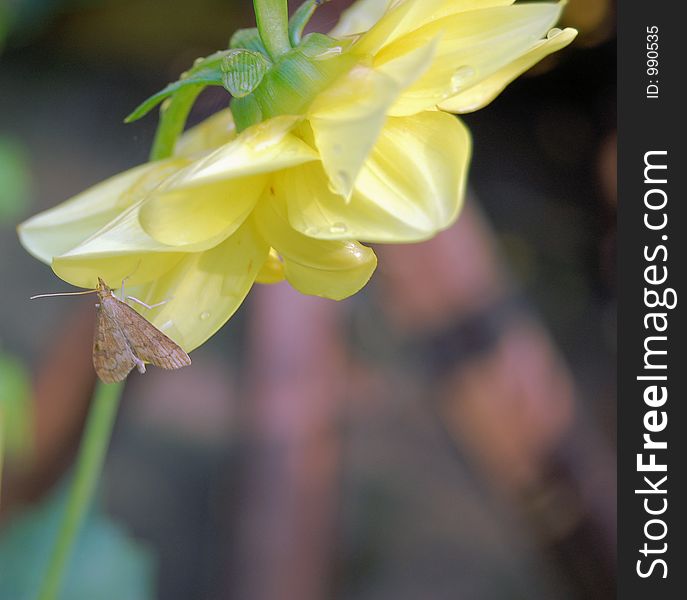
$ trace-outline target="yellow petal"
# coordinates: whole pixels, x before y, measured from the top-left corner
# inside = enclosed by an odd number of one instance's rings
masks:
[[[267,258],[256,278],[256,283],[267,284],[279,283],[285,279],[284,266],[277,252],[271,248]]]
[[[27,220],[18,227],[19,238],[23,246],[38,259],[49,264],[54,256],[61,255],[81,243],[127,208],[145,196],[158,186],[162,180],[187,164],[184,159],[172,159],[163,161],[141,165],[117,175],[95,186],[67,201]]]
[[[178,263],[186,255],[180,249],[162,244],[147,235],[140,225],[138,217],[139,203],[123,212],[86,240],[63,254],[53,258],[52,265],[54,272],[62,279],[80,287],[93,287],[97,282],[97,277],[101,277],[113,287],[117,287],[125,277],[130,285],[148,282],[159,277]]]
[[[397,86],[393,79],[366,66],[359,65],[324,92],[317,97],[311,108],[308,116],[318,150],[323,164],[335,192],[345,197],[349,197],[361,166],[372,147],[386,117],[386,111],[397,95]]]
[[[176,156],[193,157],[219,147],[229,142],[237,136],[232,114],[230,109],[225,109],[216,113],[184,133],[177,141],[174,152]]]
[[[280,174],[274,185],[286,200],[289,220],[293,227],[304,234],[321,239],[357,239],[369,242],[408,242],[426,239],[453,223],[462,203],[471,148],[469,132],[459,120],[449,114],[438,112],[425,112],[411,117],[389,118],[357,180],[356,187],[349,203],[328,189],[326,175],[317,163],[300,166]]]
[[[215,245],[230,235],[240,227],[250,213],[261,194],[267,181],[267,175],[258,175],[250,177],[242,177],[191,188],[174,189],[154,196],[142,204],[140,215],[141,227],[157,242],[188,251],[190,246],[194,246],[198,249]]]
[[[561,4],[538,3],[534,4],[521,4],[470,11],[436,20],[395,41],[380,52],[375,59],[375,64],[381,64],[396,57],[407,49],[438,38],[435,56],[431,66],[419,79],[403,92],[390,113],[397,116],[431,109],[447,98],[470,88],[485,79],[530,50],[558,19],[562,8]]]
[[[294,230],[288,222],[280,198],[268,197],[260,201],[255,212],[255,221],[261,234],[282,257],[285,275],[290,284],[302,293],[340,300],[357,292],[367,283],[376,266],[376,257],[372,250],[354,241],[333,241],[313,239]]]
[[[289,131],[296,119],[277,117],[247,130],[233,141],[187,167],[172,178],[143,204],[140,215],[142,226],[148,234],[163,244],[178,246],[197,245],[211,246],[230,235],[241,225],[259,197],[267,181],[266,173],[317,159],[315,151]]]
[[[166,189],[174,189],[188,188],[245,176],[264,173],[318,159],[316,153],[299,139],[290,133],[300,118],[291,116],[281,116],[269,119],[244,131],[236,138],[203,158],[192,163],[187,169],[180,171],[174,179],[166,184]]]
[[[310,108],[308,116],[318,151],[333,190],[345,198],[349,198],[361,167],[372,148],[385,121],[388,109],[393,104],[401,90],[409,85],[429,66],[434,48],[432,41],[422,46],[401,54],[382,69],[373,69],[362,64],[355,67],[317,97]]]
[[[172,269],[141,290],[139,299],[150,305],[167,300],[165,304],[149,311],[144,308],[135,307],[158,328],[180,344],[186,351],[190,351],[202,344],[225,324],[243,302],[268,254],[269,247],[256,231],[252,223],[248,222],[218,246],[204,252],[189,254]]]
[[[477,85],[470,87],[463,92],[439,103],[439,109],[455,113],[465,113],[477,110],[490,103],[508,84],[548,55],[561,49],[569,44],[577,36],[577,31],[567,27],[564,31],[552,30],[548,38],[537,43],[530,50],[489,77],[481,81]]]
[[[84,288],[96,288],[99,276],[111,287],[118,288],[124,280],[129,285],[139,285],[143,282],[148,282],[162,276],[182,261],[189,254],[181,253],[149,253],[131,253],[120,255],[93,255],[81,257],[69,256],[54,257],[52,264],[52,268],[55,274],[63,280],[73,285]]]
[[[338,38],[346,37],[363,33],[372,28],[380,19],[384,14],[393,0],[358,0],[351,6],[342,12],[337,25],[327,34],[333,37]]]
[[[371,29],[357,41],[356,47],[362,52],[374,54],[399,38],[441,18],[469,11],[513,4],[514,0],[399,0],[390,2],[390,7],[377,21]],[[357,22],[362,25],[370,23],[370,18],[379,12],[379,7],[373,9],[371,5],[365,13],[361,11]]]

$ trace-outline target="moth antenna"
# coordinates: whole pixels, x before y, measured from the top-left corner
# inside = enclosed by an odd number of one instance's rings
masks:
[[[30,297],[31,300],[39,298],[65,296],[82,295],[95,293],[99,290],[95,289],[93,290],[89,290],[77,292],[50,293],[44,294],[35,295]]]

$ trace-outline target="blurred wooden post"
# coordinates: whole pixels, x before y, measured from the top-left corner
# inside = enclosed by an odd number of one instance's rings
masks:
[[[284,284],[254,289],[249,331],[249,384],[245,410],[248,439],[236,553],[238,577],[225,597],[253,600],[320,600],[329,596],[328,584],[337,507],[339,448],[337,421],[342,397],[345,365],[339,328],[340,305],[335,302],[301,295]]]

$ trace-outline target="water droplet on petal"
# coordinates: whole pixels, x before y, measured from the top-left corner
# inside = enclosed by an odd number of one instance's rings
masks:
[[[348,229],[346,225],[345,224],[341,222],[336,222],[338,223],[335,223],[329,227],[329,232],[334,235],[340,235],[346,233]]]
[[[349,174],[345,171],[341,170],[336,173],[336,181],[338,189],[348,189],[351,183]]]
[[[209,311],[203,311],[200,315],[200,319],[204,321],[210,318],[211,314]]]
[[[555,37],[561,33],[563,31],[559,28],[552,28],[547,34],[547,39],[551,39]]]
[[[311,226],[306,228],[305,232],[304,232],[306,236],[308,236],[312,237],[317,236],[320,232],[320,228]]]
[[[162,331],[169,330],[172,326],[173,328],[174,324],[172,320],[168,320],[158,327]]]
[[[464,87],[467,82],[475,76],[476,72],[473,67],[466,65],[458,68],[454,73],[451,79],[451,89],[453,93],[458,93]]]

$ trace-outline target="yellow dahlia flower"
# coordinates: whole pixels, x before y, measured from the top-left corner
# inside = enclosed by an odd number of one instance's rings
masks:
[[[222,54],[222,70],[243,61],[225,83],[235,96],[230,106],[179,137],[171,157],[150,162],[115,176],[51,210],[31,218],[19,227],[21,241],[34,256],[51,265],[57,276],[79,287],[93,287],[99,276],[115,287],[124,277],[135,296],[148,303],[168,302],[145,315],[151,322],[190,351],[208,339],[234,314],[255,281],[268,283],[286,279],[300,292],[336,299],[346,298],[364,286],[376,267],[376,256],[363,242],[410,242],[426,239],[454,223],[462,202],[472,142],[465,127],[452,113],[470,112],[490,102],[507,84],[545,56],[572,42],[576,31],[551,29],[560,16],[561,3],[514,4],[511,0],[361,0],[344,14],[329,37],[314,33],[278,57],[269,43],[253,45],[249,52]],[[170,89],[184,85],[207,81],[207,71],[196,71]]]

